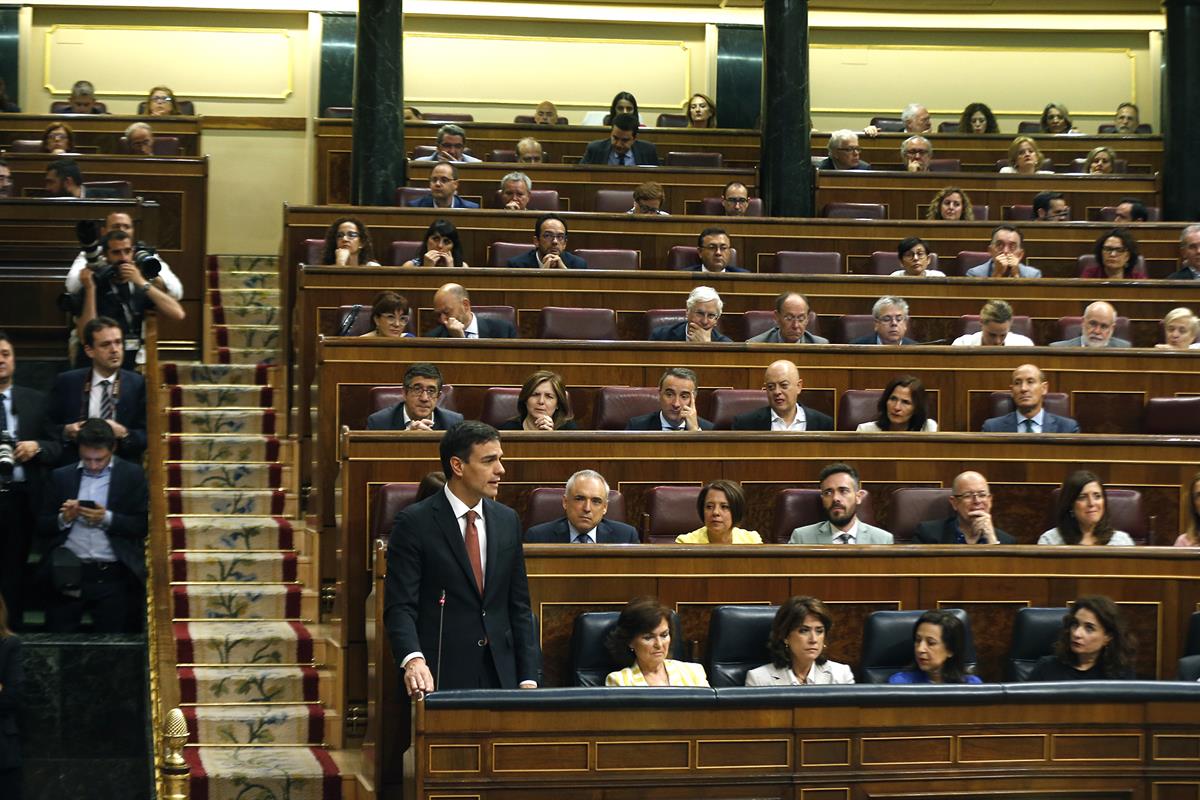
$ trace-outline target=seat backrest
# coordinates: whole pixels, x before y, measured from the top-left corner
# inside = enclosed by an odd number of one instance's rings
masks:
[[[596,394],[593,411],[595,430],[601,431],[624,430],[631,418],[658,410],[660,406],[658,397],[659,391],[656,387],[605,386]]]
[[[713,167],[720,168],[723,164],[723,157],[721,152],[690,152],[668,151],[665,161],[665,166],[700,167]]]
[[[1107,507],[1110,521],[1114,530],[1126,531],[1138,546],[1149,544],[1149,526],[1141,491],[1136,489],[1106,487]],[[1055,528],[1054,514],[1061,495],[1061,487],[1056,487],[1051,493],[1049,504],[1046,509],[1046,529]]]
[[[864,626],[861,659],[862,682],[875,684],[886,683],[891,675],[908,667],[913,664],[913,627],[925,610],[888,611],[875,611],[868,616]],[[964,644],[963,663],[968,668],[973,668],[977,662],[968,614],[964,610],[956,608],[941,609],[951,613],[962,621],[964,629]]]
[[[521,388],[505,386],[501,387],[488,387],[484,394],[482,408],[480,415],[480,421],[495,427],[518,415],[518,400]]]
[[[685,114],[665,113],[660,113],[656,119],[656,127],[669,127],[682,128],[688,126],[688,119]]]
[[[423,119],[428,122],[474,122],[473,114],[467,113],[443,112],[426,112]]]
[[[712,392],[711,409],[712,421],[716,430],[730,430],[734,417],[763,407],[768,404],[765,390],[749,389],[717,389]]]
[[[860,423],[872,421],[878,417],[878,403],[883,390],[871,389],[847,389],[841,395],[838,402],[838,417],[836,429],[840,431],[855,431]]]
[[[325,118],[351,118],[353,115],[353,107],[342,107],[330,106],[325,109]]]
[[[842,270],[842,258],[840,253],[832,252],[786,251],[778,251],[776,255],[775,263],[777,271],[784,274],[840,274]]]
[[[547,306],[542,308],[539,318],[538,339],[568,340],[584,340],[597,341],[618,339],[616,314],[612,309],[600,308],[578,308]]]
[[[685,269],[700,262],[699,254],[697,248],[691,245],[674,245],[669,249],[665,269],[678,270]],[[728,257],[727,263],[731,265],[738,265],[737,250],[731,247]]]
[[[760,309],[751,309],[743,313],[743,333],[747,340],[768,330],[775,326],[775,319],[774,312]],[[812,315],[810,311],[810,320]]]
[[[369,304],[359,304],[355,305],[344,305],[339,308],[338,321],[340,329],[352,311],[355,316],[349,327],[343,335],[348,336],[359,336],[372,330],[373,324],[371,313],[373,307]]]
[[[537,487],[530,493],[526,513],[525,528],[551,521],[565,515],[562,503],[565,490],[561,487]],[[610,488],[608,495],[609,504],[604,519],[626,523],[626,508],[623,495],[617,490]]]
[[[574,686],[593,687],[604,686],[607,674],[621,668],[611,657],[606,645],[609,634],[616,626],[619,616],[619,611],[581,612],[575,619],[569,649],[569,672]],[[671,627],[678,635],[673,635],[668,657],[678,660],[685,660],[686,648],[677,614],[671,611]]]
[[[423,242],[417,241],[409,241],[397,240],[390,243],[388,265],[402,265],[410,261],[420,255]]]
[[[723,199],[719,197],[707,197],[702,199],[702,208],[701,213],[705,215],[724,215]],[[763,207],[761,198],[753,197],[749,199],[746,216],[753,217],[759,217],[763,216]]]
[[[749,671],[773,660],[767,646],[773,622],[779,607],[774,605],[721,605],[712,610],[709,623],[708,650],[705,666],[712,687],[742,686]]]
[[[871,314],[846,314],[837,319],[835,326],[832,341],[838,343],[848,343],[863,336],[871,335],[874,331],[875,320]]]
[[[12,153],[38,153],[42,152],[42,141],[39,139],[14,139],[8,146],[8,151]]]
[[[778,491],[775,501],[774,521],[770,535],[772,543],[788,543],[793,529],[825,521],[826,515],[821,501],[819,488],[790,488]],[[857,516],[861,521],[873,525],[875,521],[872,498],[870,492],[866,491],[859,505]]]
[[[591,269],[619,270],[637,270],[641,268],[641,254],[640,250],[620,249],[579,249],[574,252],[586,262]]]
[[[1082,332],[1082,316],[1070,316],[1058,319],[1059,340],[1066,340],[1080,336]],[[1130,318],[1126,316],[1117,316],[1113,336],[1132,342]]]
[[[864,219],[887,219],[887,210],[885,204],[875,203],[864,203],[832,202],[825,205],[822,210],[821,216],[827,218]]]
[[[922,522],[933,520],[944,520],[954,513],[950,501],[952,489],[939,487],[904,487],[895,490],[892,494],[889,516],[890,529],[897,543],[907,543],[913,541],[917,526]]]
[[[650,309],[645,312],[646,328],[647,337],[657,328],[666,325],[673,325],[686,319],[686,311],[679,309]]]
[[[898,256],[894,251],[874,251],[871,256],[871,262],[870,273],[878,275],[889,275],[895,271],[903,268]],[[930,253],[930,262],[927,269],[939,269],[937,253]]]
[[[960,315],[957,322],[956,336],[974,333],[982,329],[981,316],[977,314]],[[1013,315],[1010,331],[1033,339],[1033,330],[1031,318],[1027,315]]]
[[[133,198],[132,182],[125,180],[112,180],[110,181],[86,181],[82,183],[82,197],[90,199],[99,198]]]
[[[1097,221],[1106,221],[1111,222],[1115,220],[1116,212],[1116,206],[1104,206],[1099,209]],[[1161,220],[1161,212],[1160,207],[1154,206],[1147,206],[1147,221],[1152,222],[1156,222]]]
[[[1200,396],[1192,397],[1172,397],[1150,398],[1145,407],[1142,429],[1142,433],[1162,435],[1194,435],[1200,433]]]
[[[324,239],[317,239],[306,239],[304,243],[304,250],[306,255],[306,259],[305,263],[311,265],[317,265],[321,264],[325,242]]]
[[[643,541],[647,543],[672,543],[678,535],[692,531],[703,525],[695,508],[701,486],[656,486],[649,489],[644,496],[645,522]]]
[[[416,187],[402,186],[396,188],[396,206],[409,206],[421,198],[430,194],[430,190],[426,187]]]
[[[989,260],[991,256],[990,252],[986,251],[959,251],[956,257],[958,274],[963,275],[970,269]]]
[[[1189,655],[1180,658],[1178,662],[1177,675],[1177,679],[1181,681],[1194,682],[1200,680],[1200,655]]]
[[[634,206],[633,194],[632,190],[599,189],[596,193],[595,202],[595,211],[603,213],[625,213]]]
[[[929,161],[929,172],[957,172],[961,171],[961,160],[957,158],[934,158]]]
[[[489,305],[474,305],[470,308],[474,314],[480,318],[504,321],[513,324],[515,328],[517,320],[515,309],[511,306]]]
[[[1190,618],[1185,647],[1185,655],[1200,655],[1200,610],[1192,613]]]
[[[1002,416],[1011,413],[1016,409],[1010,392],[1006,391],[991,392],[989,399],[990,417]],[[1048,392],[1043,399],[1044,408],[1051,413],[1061,416],[1070,416],[1070,399],[1068,393]]]
[[[1012,637],[1004,668],[1004,681],[1009,682],[1023,682],[1028,680],[1034,666],[1041,657],[1053,654],[1055,645],[1062,627],[1062,620],[1067,611],[1063,608],[1026,607],[1017,609],[1013,622]]]
[[[528,242],[517,243],[513,242],[493,242],[488,249],[488,267],[505,267],[509,259],[520,256],[532,249],[534,245]]]
[[[153,141],[152,150],[153,154],[157,156],[178,156],[181,152],[181,142],[178,137],[164,136],[156,136]]]
[[[1039,121],[1020,121],[1018,127],[1018,133],[1022,134],[1037,133],[1041,132],[1041,125]]]
[[[1034,214],[1032,205],[1019,204],[1008,206],[1002,206],[1002,219],[1008,221],[1032,221]]]
[[[415,159],[423,159],[433,155],[437,152],[436,146],[430,145],[419,145],[414,147],[412,158]]]
[[[515,163],[519,160],[515,149],[494,149],[485,155],[485,161],[500,163]]]
[[[959,132],[959,122],[955,121],[943,121],[938,124],[937,131],[940,133],[955,133]]]
[[[972,208],[975,221],[981,221],[990,219],[990,205],[984,204],[973,204]]]
[[[390,535],[395,517],[398,513],[415,501],[419,483],[386,483],[376,487],[372,504],[371,519],[371,540],[387,539]]]
[[[372,413],[403,402],[403,386],[398,384],[393,386],[375,386],[370,389],[368,395],[368,413]],[[438,407],[448,410],[458,411],[455,401],[454,386],[443,383],[441,394],[437,403]]]
[[[870,125],[874,126],[883,132],[903,132],[907,129],[903,118],[887,116],[876,116],[871,118]]]

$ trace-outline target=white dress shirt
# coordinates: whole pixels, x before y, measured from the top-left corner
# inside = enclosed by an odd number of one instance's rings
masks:
[[[952,342],[952,346],[981,346],[983,331],[977,331],[970,334],[966,334],[957,338]],[[1009,331],[1006,336],[1002,346],[1034,346],[1033,342],[1030,338],[1018,333]]]
[[[108,380],[109,390],[112,395],[112,399],[115,419],[117,398],[117,372],[107,378],[100,377],[93,369],[89,378],[90,384],[90,391],[88,405],[88,418],[99,418],[101,414],[101,403],[104,390],[103,382]]]
[[[793,420],[790,424],[785,422],[776,412],[773,407],[770,408],[771,422],[771,431],[806,431],[806,416],[802,406],[797,402],[795,415]]]

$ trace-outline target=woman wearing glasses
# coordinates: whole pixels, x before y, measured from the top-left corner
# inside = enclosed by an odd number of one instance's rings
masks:
[[[358,219],[351,217],[343,217],[334,221],[327,230],[321,263],[325,265],[348,266],[380,266],[379,262],[374,260],[370,235],[365,225]]]
[[[1085,267],[1080,276],[1084,278],[1129,279],[1144,279],[1148,277],[1140,260],[1138,244],[1130,232],[1122,228],[1115,228],[1097,238],[1094,248],[1095,262]]]
[[[411,317],[411,306],[404,296],[392,291],[384,291],[377,296],[372,305],[371,316],[374,329],[361,335],[361,338],[373,338],[378,337],[391,338],[411,337],[415,335],[407,330]]]
[[[152,116],[181,115],[181,113],[173,93],[169,87],[163,86],[155,86],[149,91],[145,105],[145,114]]]

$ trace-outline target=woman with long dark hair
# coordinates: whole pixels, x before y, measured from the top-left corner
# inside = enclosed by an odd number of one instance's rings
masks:
[[[937,422],[929,417],[926,391],[921,381],[914,375],[901,375],[891,380],[881,395],[877,407],[878,415],[875,420],[862,423],[857,427],[857,432],[909,431],[934,432],[938,431]]]
[[[327,229],[322,257],[321,265],[352,266],[381,266],[374,258],[372,242],[369,231],[363,222],[354,217],[342,217],[333,221]]]
[[[1095,474],[1081,470],[1069,474],[1062,485],[1056,511],[1056,527],[1045,532],[1038,538],[1037,545],[1098,545],[1131,546],[1135,544],[1127,532],[1113,529],[1108,509],[1106,489]]]
[[[908,669],[896,673],[889,677],[890,684],[942,683],[958,683],[979,684],[983,681],[967,669],[964,658],[965,630],[961,621],[950,612],[941,609],[925,611],[915,623],[913,631],[914,663]]]
[[[826,654],[827,638],[833,627],[833,621],[828,609],[819,598],[805,596],[795,596],[782,603],[774,618],[767,646],[773,661],[747,672],[745,686],[774,686],[836,684],[854,684],[854,675],[847,665],[830,660]]]
[[[424,235],[421,252],[408,263],[413,266],[438,267],[465,267],[469,266],[463,259],[463,248],[458,231],[454,224],[444,219],[438,219],[429,225]]]
[[[1116,604],[1105,595],[1082,596],[1070,604],[1069,611],[1063,618],[1061,631],[1055,646],[1055,654],[1041,657],[1029,675],[1029,681],[1062,681],[1100,679],[1133,679],[1136,642]]]

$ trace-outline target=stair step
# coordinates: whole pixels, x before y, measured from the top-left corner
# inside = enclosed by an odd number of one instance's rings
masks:
[[[254,271],[278,274],[279,257],[274,255],[209,255],[207,259],[206,270],[215,270]]]
[[[186,407],[219,409],[231,407],[242,408],[274,408],[275,390],[269,386],[230,384],[217,385],[211,384],[175,384],[164,389],[164,406],[173,408]]]
[[[224,306],[219,304],[210,306],[211,318],[214,324],[243,325],[278,325],[281,318],[278,306],[259,305],[245,306]]]
[[[279,289],[278,272],[235,270],[217,270],[208,272],[208,280],[207,285],[211,288],[223,290],[240,289]]]
[[[303,590],[298,584],[262,584],[240,585],[228,584],[185,584],[172,586],[172,616],[177,619],[278,619],[315,621],[317,612],[317,597],[315,592]]]
[[[316,747],[199,747],[185,747],[184,755],[191,769],[191,798],[248,798],[247,789],[254,786],[253,798],[286,798],[290,800],[341,800],[343,793],[338,769],[327,751]]]
[[[319,702],[323,688],[332,688],[331,676],[312,667],[285,667],[234,665],[222,667],[184,667],[178,669],[181,691],[181,702],[191,704],[239,702],[291,702],[298,703]]]
[[[278,326],[252,325],[217,325],[211,330],[212,340],[217,347],[235,349],[267,349],[276,350],[280,345],[280,331]]]
[[[290,521],[282,517],[224,516],[210,517],[170,517],[167,524],[171,534],[171,549],[176,550],[220,550],[232,555],[242,551],[296,550],[296,532]]]
[[[207,290],[207,299],[210,307],[222,307],[228,309],[237,307],[250,308],[266,308],[279,309],[281,305],[281,297],[279,289],[231,289],[227,290],[212,288]]]
[[[313,665],[323,659],[325,649],[322,642],[314,639],[305,625],[297,621],[231,620],[179,622],[173,623],[177,664],[184,665],[255,664],[262,665]]]
[[[299,508],[298,498],[295,494],[279,490],[241,489],[167,489],[168,515],[187,515],[194,514],[207,515],[237,514],[282,516],[292,519],[297,519]]]
[[[275,435],[277,416],[273,409],[252,408],[248,409],[210,408],[183,408],[166,411],[167,431],[172,434],[234,434],[241,435],[254,434]]]
[[[215,551],[175,553],[170,554],[172,583],[214,583],[229,584],[252,583],[261,584],[296,583],[300,575],[300,559],[292,552],[278,552]]]
[[[290,463],[293,453],[291,443],[272,436],[258,435],[241,436],[237,435],[223,435],[219,436],[176,434],[167,437],[167,460],[172,461],[200,461],[230,463],[267,463],[282,461]]]
[[[276,366],[279,362],[279,353],[278,348],[243,348],[217,347],[215,357],[220,364],[234,364]]]
[[[162,382],[168,385],[184,384],[189,385],[199,384],[212,385],[256,385],[263,386],[274,383],[278,375],[278,369],[269,366],[252,364],[218,364],[187,362],[170,362],[162,365]]]
[[[167,464],[167,488],[194,489],[277,489],[287,490],[293,488],[294,478],[292,468],[279,463],[232,463],[210,462],[186,462]]]
[[[275,704],[249,703],[235,706],[190,706],[183,709],[189,732],[189,743],[233,745],[321,744],[325,739],[325,709],[318,704]]]

